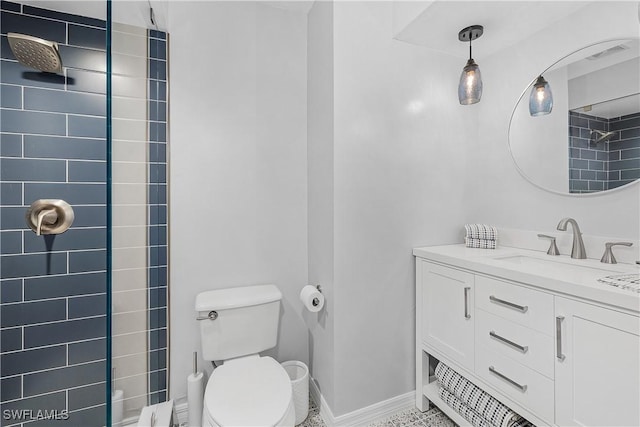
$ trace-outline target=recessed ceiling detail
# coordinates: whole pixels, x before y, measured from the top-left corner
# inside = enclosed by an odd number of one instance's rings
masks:
[[[396,33],[395,39],[426,47],[451,56],[465,58],[468,53],[460,49],[457,33],[460,29],[481,22],[486,32],[482,43],[474,47],[474,55],[481,58],[486,58],[492,54],[514,45],[553,23],[571,14],[591,2],[585,1],[564,1],[560,2],[544,1],[434,1],[429,3],[415,19]],[[546,19],[531,19],[542,15]]]

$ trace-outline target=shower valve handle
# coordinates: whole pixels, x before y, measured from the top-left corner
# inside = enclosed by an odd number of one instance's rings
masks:
[[[43,209],[38,213],[37,218],[36,231],[36,235],[39,236],[42,234],[42,224],[49,225],[54,224],[57,220],[58,216],[55,209]]]
[[[68,203],[63,200],[49,199],[40,199],[33,202],[28,209],[25,216],[27,225],[38,235],[59,234],[64,233],[72,224],[75,218],[73,209]]]

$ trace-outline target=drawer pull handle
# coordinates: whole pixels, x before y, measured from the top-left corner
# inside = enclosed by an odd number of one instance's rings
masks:
[[[470,319],[471,317],[470,313],[469,312],[469,291],[472,289],[469,287],[465,287],[464,290],[464,315],[466,319]]]
[[[507,301],[498,298],[492,295],[489,298],[491,302],[511,308],[521,312],[522,313],[526,313],[528,310],[528,306],[523,306]]]
[[[493,330],[489,332],[490,337],[491,337],[519,351],[524,354],[528,352],[528,346],[522,346],[508,339],[496,334]]]
[[[489,372],[495,375],[499,378],[503,380],[517,388],[522,392],[525,393],[528,387],[527,385],[522,385],[514,381],[503,374],[495,370],[496,369],[492,366],[489,367]]]
[[[562,328],[561,328],[563,320],[564,320],[564,316],[557,316],[556,319],[556,356],[558,360],[563,361],[564,361],[566,357],[562,352]]]

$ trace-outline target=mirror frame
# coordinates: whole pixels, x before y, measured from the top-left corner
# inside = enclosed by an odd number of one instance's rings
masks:
[[[583,50],[603,43],[632,40],[640,40],[639,35],[634,35],[627,37],[618,37],[611,39],[606,39],[586,45],[567,54],[558,59],[540,73],[536,74],[517,99],[510,116],[507,135],[507,146],[515,167],[519,174],[528,182],[538,188],[551,193],[563,196],[578,197],[594,197],[603,196],[616,193],[622,190],[627,189],[640,184],[640,178],[634,181],[616,188],[612,189],[588,193],[574,193],[557,191],[540,185],[532,180],[521,168],[514,155],[511,144],[511,130],[513,123],[514,116],[518,106],[524,97],[529,95],[532,84],[534,84],[538,76],[546,73],[559,63],[569,57]]]

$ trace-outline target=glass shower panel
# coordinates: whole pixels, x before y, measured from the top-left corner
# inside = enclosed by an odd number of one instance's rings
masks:
[[[103,426],[107,421],[108,371],[108,300],[107,183],[106,7],[104,2],[1,1],[0,6],[1,59],[0,68],[0,263],[0,426]],[[40,55],[26,65],[17,60],[27,48],[60,57],[62,69],[50,73]],[[50,234],[63,216],[51,200],[64,200],[72,207],[74,219],[69,229],[61,234]],[[24,222],[27,209],[39,199],[45,208],[34,212],[34,231]],[[9,32],[23,35],[10,39],[17,44],[10,45]],[[35,42],[28,37],[43,39]]]
[[[136,421],[143,406],[162,402],[167,399],[168,363],[167,338],[167,191],[166,178],[167,156],[166,126],[167,120],[167,86],[166,82],[167,36],[141,17],[150,17],[148,2],[114,2],[112,14],[112,116],[112,204],[111,208],[113,256],[112,260],[113,322],[112,358],[114,371],[114,388],[112,396],[113,420]]]
[[[148,339],[147,266],[148,262],[147,247],[147,136],[146,98],[147,42],[146,32],[144,28],[114,22],[112,28],[113,93],[112,104],[113,108],[112,173],[112,244],[113,336],[112,347],[115,387],[113,398],[114,422],[137,416],[143,406],[148,405]],[[122,405],[122,415],[116,413]]]
[[[168,388],[167,171],[167,34],[141,17],[150,15],[147,2],[96,2],[1,1],[0,94],[0,426],[102,426],[112,421],[136,421],[142,406],[166,401]],[[8,32],[44,39],[35,43],[62,61],[62,70],[33,69],[19,62],[11,47]],[[70,228],[62,234],[46,234],[58,225],[62,212],[49,205],[60,199],[69,203],[75,216]],[[25,223],[25,212],[37,199],[50,208],[34,212],[35,224],[41,219],[41,237]],[[107,3],[114,14],[112,22],[107,15]]]

